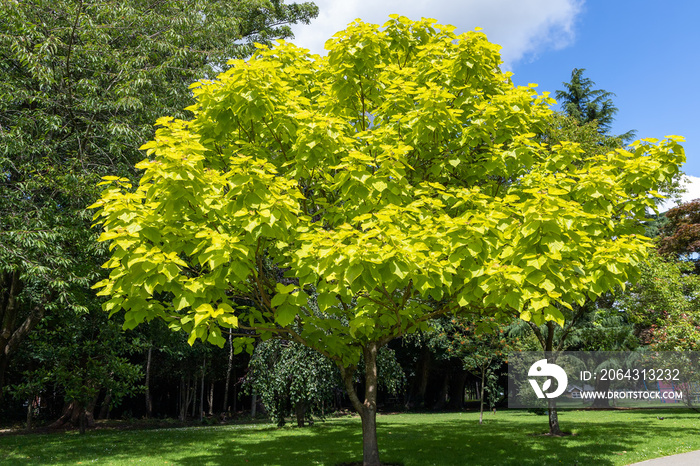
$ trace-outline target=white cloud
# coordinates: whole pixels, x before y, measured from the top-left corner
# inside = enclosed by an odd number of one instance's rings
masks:
[[[583,0],[471,0],[453,1],[389,0],[381,2],[376,0],[359,0],[354,2],[338,0],[314,0],[319,8],[319,16],[308,25],[297,25],[293,27],[296,36],[293,42],[297,45],[310,49],[313,53],[324,54],[323,44],[334,34],[359,17],[366,22],[384,24],[390,14],[397,13],[415,20],[425,17],[434,18],[441,24],[451,24],[457,27],[456,33],[462,33],[480,26],[488,36],[490,41],[502,46],[502,58],[508,67],[519,60],[547,49],[559,49],[567,46],[575,39],[574,27],[577,15],[582,11]]]
[[[682,195],[681,198],[680,203],[685,203],[696,199],[700,199],[700,177],[686,175],[686,183],[685,185],[687,192]],[[678,204],[672,200],[666,200],[659,208],[659,212],[665,212],[670,209],[676,206]]]

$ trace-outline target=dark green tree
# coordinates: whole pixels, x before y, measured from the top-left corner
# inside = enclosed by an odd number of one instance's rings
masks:
[[[560,144],[565,141],[578,143],[583,151],[587,154],[603,155],[612,150],[618,149],[624,147],[621,139],[601,133],[599,127],[595,121],[589,122],[583,122],[572,116],[558,112],[554,114],[550,123],[543,134],[544,141],[551,145]]]
[[[620,299],[620,308],[625,310],[636,325],[636,331],[641,341],[655,350],[668,351],[697,351],[700,347],[700,277],[692,272],[693,266],[685,262],[667,258],[654,254],[643,268],[641,277]]]
[[[318,352],[296,342],[272,338],[257,345],[250,361],[248,374],[245,379],[244,386],[248,393],[257,393],[272,419],[280,426],[285,425],[285,416],[295,414],[298,427],[303,427],[306,419],[313,421],[313,415],[323,414],[333,401],[336,394],[343,391],[343,384],[338,369],[332,360]],[[405,375],[392,349],[383,346],[377,353],[377,364],[379,385],[390,394],[397,395],[405,383]],[[365,369],[364,361],[360,361],[356,383],[361,383]]]
[[[72,309],[58,310],[46,316],[28,337],[19,354],[23,367],[21,383],[9,387],[14,396],[25,395],[22,401],[50,393],[55,403],[64,402],[60,417],[52,425],[57,428],[67,423],[80,427],[81,434],[85,432],[85,428],[93,426],[99,400],[103,409],[98,410],[106,415],[112,407],[118,405],[126,397],[133,395],[139,391],[143,373],[139,366],[130,362],[130,356],[139,349],[132,341],[133,336],[123,333],[119,322],[107,319],[98,309],[76,314]]]
[[[618,111],[612,100],[614,93],[599,89],[594,89],[595,82],[589,78],[583,76],[584,68],[573,68],[570,82],[563,82],[564,90],[557,90],[555,94],[564,113],[582,123],[596,122],[600,133],[609,134],[615,115]],[[617,137],[623,140],[631,139],[634,135],[635,131],[629,131]]]
[[[318,352],[293,341],[271,339],[258,344],[252,356],[249,366],[249,371],[244,382],[244,388],[250,393],[255,392],[260,396],[263,404],[273,420],[280,426],[285,425],[285,416],[295,413],[298,427],[303,427],[307,417],[311,418],[314,413],[322,413],[324,404],[332,402],[335,392],[342,389],[342,383],[339,372],[332,361]]]
[[[459,359],[465,369],[478,378],[480,382],[480,409],[479,424],[483,424],[483,413],[486,396],[489,400],[489,404],[493,407],[499,396],[499,390],[497,373],[507,359],[508,353],[517,350],[518,337],[509,335],[508,326],[500,324],[493,317],[476,316],[444,317],[436,320],[430,340],[430,345],[444,350],[447,357]]]
[[[60,308],[86,312],[85,289],[101,275],[99,264],[103,262],[85,208],[97,198],[96,180],[106,173],[129,177],[134,163],[142,157],[136,148],[153,137],[153,123],[162,114],[185,116],[184,108],[192,99],[187,85],[221,71],[228,59],[246,57],[254,50],[253,42],[269,43],[274,39],[291,37],[290,23],[309,22],[319,10],[311,3],[285,5],[282,0],[250,0],[234,2],[196,0],[191,2],[150,0],[109,3],[86,0],[67,0],[24,2],[0,0],[0,211],[0,397],[9,360],[21,342],[46,314]]]

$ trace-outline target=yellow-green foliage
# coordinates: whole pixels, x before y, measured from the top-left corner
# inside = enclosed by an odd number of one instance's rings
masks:
[[[117,180],[109,180],[94,219],[105,228],[101,240],[111,242],[110,277],[96,285],[109,300],[105,307],[111,312],[125,309],[127,327],[158,316],[202,340],[223,344],[220,326],[245,328],[265,337],[277,332],[318,349],[347,364],[358,362],[361,346],[370,341],[382,342],[424,326],[430,315],[475,307],[499,317],[514,313],[538,323],[564,320],[555,303],[565,307],[625,283],[635,272],[649,245],[637,223],[652,204],[656,187],[676,174],[685,159],[677,137],[634,144],[632,152],[619,149],[603,155],[586,153],[574,142],[548,147],[540,136],[551,116],[551,99],[530,87],[515,87],[500,67],[499,48],[478,31],[455,35],[452,27],[394,16],[382,27],[357,21],[327,41],[328,56],[319,57],[284,41],[270,50],[262,47],[249,61],[237,60],[214,80],[194,83],[193,120],[160,119],[155,140],[143,146],[149,157],[138,165],[144,175],[135,190]],[[270,263],[286,271],[287,280],[271,278]]]

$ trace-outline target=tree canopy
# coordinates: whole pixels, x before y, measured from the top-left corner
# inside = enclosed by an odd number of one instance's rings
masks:
[[[185,117],[184,107],[191,103],[192,95],[187,86],[197,79],[215,76],[228,58],[247,57],[254,49],[253,42],[269,43],[273,39],[291,37],[290,23],[307,22],[317,14],[317,8],[311,3],[285,5],[281,0],[230,2],[203,0],[189,2],[148,0],[144,1],[101,2],[68,0],[24,2],[0,0],[0,169],[0,396],[8,359],[28,333],[51,309],[70,308],[78,312],[99,308],[88,288],[101,274],[99,266],[104,260],[84,208],[100,195],[95,185],[101,175],[133,176],[139,146],[153,137],[153,121],[163,113]]]
[[[697,263],[697,254],[700,250],[700,198],[684,203],[669,210],[665,215],[667,222],[662,227],[658,247],[660,254],[666,255],[680,259],[693,261]]]
[[[357,21],[325,43],[329,54],[323,58],[283,41],[270,50],[262,48],[249,60],[232,60],[230,70],[192,85],[196,99],[191,120],[162,117],[155,140],[144,145],[148,157],[137,165],[143,174],[137,186],[115,176],[108,177],[94,220],[105,229],[100,239],[111,243],[110,276],[95,286],[109,299],[104,308],[113,313],[124,310],[127,328],[157,317],[199,339],[223,345],[222,328],[239,328],[242,344],[250,345],[251,331],[265,339],[277,335],[319,350],[338,365],[350,398],[363,419],[364,463],[379,464],[375,427],[378,349],[397,336],[425,328],[430,317],[469,308],[503,319],[515,312],[528,321],[564,321],[556,304],[569,308],[632,278],[649,245],[639,225],[657,185],[675,174],[685,159],[678,137],[637,142],[630,151],[620,149],[604,154],[586,154],[576,143],[544,144],[538,139],[551,117],[551,99],[529,87],[515,87],[500,67],[499,48],[477,30],[456,36],[453,29],[426,18],[417,22],[395,15],[382,27]],[[364,402],[358,396],[352,378],[361,356],[366,366]]]
[[[700,288],[700,277],[693,273],[692,264],[674,259],[670,260],[654,254],[642,268],[642,275],[629,291],[621,296],[619,307],[629,315],[637,327],[637,331],[643,343],[651,346],[653,350],[670,351],[697,351],[700,343],[700,308],[699,304]]]

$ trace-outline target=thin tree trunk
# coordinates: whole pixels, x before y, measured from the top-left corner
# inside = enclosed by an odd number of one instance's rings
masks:
[[[468,372],[462,369],[457,369],[453,376],[450,384],[449,395],[450,400],[448,406],[449,409],[461,410],[464,406],[464,401],[465,385],[468,374]]]
[[[206,363],[206,359],[205,357],[203,361],[202,372],[201,382],[200,395],[200,401],[199,405],[200,409],[199,414],[199,419],[201,423],[203,421],[204,409],[204,391],[205,375]]]
[[[20,307],[17,299],[25,286],[20,279],[21,271],[17,269],[11,273],[0,274],[0,402],[3,398],[5,375],[11,357],[21,342],[44,317],[46,303],[54,299],[56,293],[50,292],[44,295],[41,300],[31,311],[21,324],[16,325]]]
[[[180,421],[184,421],[185,413],[186,412],[184,400],[185,386],[184,376],[181,376],[180,380],[179,401],[179,416],[178,416]]]
[[[550,431],[550,435],[557,436],[563,435],[560,428],[556,406],[556,400],[550,398],[548,401],[548,414]],[[548,320],[547,325],[548,331],[545,350],[549,356],[547,361],[554,364],[556,361],[553,352],[554,322]]]
[[[152,346],[149,346],[147,354],[146,370],[145,375],[145,393],[146,411],[146,415],[149,419],[152,415],[152,399],[150,391],[150,374],[152,355]]]
[[[234,385],[233,390],[233,408],[232,410],[234,415],[234,417],[237,411],[237,388],[238,384],[236,376],[236,369],[234,365],[233,372]]]
[[[557,436],[563,435],[561,430],[559,423],[557,410],[556,405],[556,400],[550,398],[548,401],[549,424],[550,430],[550,435]]]
[[[255,419],[256,414],[257,400],[257,394],[254,390],[251,398],[251,418]]]
[[[440,393],[436,402],[432,409],[436,410],[440,410],[444,409],[448,402],[448,398],[451,381],[452,375],[450,370],[448,369],[445,374],[442,387]]]
[[[196,378],[193,384],[190,377],[188,374],[186,381],[184,376],[181,377],[181,397],[180,416],[180,420],[184,422],[186,419],[190,404],[191,402],[193,405],[193,412],[194,410],[194,391],[196,391]],[[194,413],[191,415],[194,416]]]
[[[4,378],[10,356],[12,352],[9,343],[17,331],[15,325],[19,311],[19,306],[17,302],[17,298],[21,292],[24,286],[20,279],[20,270],[16,269],[10,273],[4,273],[0,275],[0,400],[2,400],[4,389]]]
[[[85,420],[86,415],[85,411],[82,407],[79,416],[79,432],[81,435],[85,434],[86,428],[85,429],[86,419]]]
[[[33,404],[32,406],[33,401],[33,397],[31,395],[28,399],[27,415],[26,424],[26,429],[31,431],[32,427],[32,418]]]
[[[427,345],[422,348],[420,363],[419,377],[416,404],[419,407],[424,407],[426,404],[426,393],[430,377],[429,377],[431,365],[431,351]]]
[[[299,401],[295,406],[295,413],[298,427],[304,427],[305,423],[304,424],[305,418],[305,414],[307,410],[307,404],[303,402]]]
[[[481,377],[480,403],[480,407],[479,422],[480,425],[483,424],[483,417],[484,397],[485,375],[486,370],[486,366],[482,366]]]
[[[100,419],[108,419],[110,414],[112,393],[111,390],[108,390],[103,401],[98,417]]]
[[[595,390],[598,392],[607,392],[610,387],[610,380],[606,379],[607,380],[596,379],[595,386]],[[610,400],[606,398],[596,399],[592,402],[591,408],[610,408]]]
[[[0,347],[0,403],[3,399],[4,387],[4,382],[5,374],[7,369],[10,356],[4,352],[2,347]]]
[[[378,349],[377,343],[373,342],[364,347],[364,356],[366,373],[365,378],[365,384],[366,388],[365,392],[364,413],[362,417],[363,431],[363,466],[380,466],[380,462],[376,430],[377,399],[378,379],[377,357]]]
[[[229,346],[230,350],[229,351],[228,365],[226,375],[226,379],[224,393],[223,410],[221,411],[225,413],[229,411],[228,400],[230,381],[233,363],[233,353],[232,336],[230,332],[228,338]]]
[[[363,437],[363,466],[380,466],[380,460],[377,439],[376,427],[378,374],[377,369],[377,354],[379,347],[378,342],[370,342],[363,349],[365,368],[365,401],[361,402],[355,389],[353,377],[356,367],[339,367],[347,393],[354,407],[360,415],[362,421]]]
[[[208,397],[208,414],[209,416],[213,416],[213,407],[214,393],[214,389],[215,385],[214,380],[210,380],[210,383]]]
[[[197,404],[196,399],[197,387],[198,377],[195,376],[192,386],[190,388],[191,395],[187,396],[189,400],[191,396],[192,407],[190,417],[194,418],[196,414],[196,408]]]

